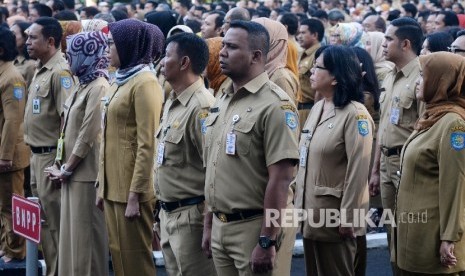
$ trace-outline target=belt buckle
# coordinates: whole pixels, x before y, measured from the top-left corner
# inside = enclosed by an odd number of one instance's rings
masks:
[[[227,218],[225,214],[223,213],[218,213],[218,218],[219,218],[221,222],[225,223],[227,222]]]

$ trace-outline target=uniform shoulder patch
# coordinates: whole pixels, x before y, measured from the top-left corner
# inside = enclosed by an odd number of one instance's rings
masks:
[[[15,83],[13,87],[13,95],[15,99],[20,100],[24,97],[24,87],[22,83]]]
[[[360,135],[365,136],[369,134],[369,130],[368,123],[366,120],[359,120],[357,121],[358,125],[358,130]]]
[[[295,113],[290,111],[286,111],[285,114],[285,121],[288,127],[292,130],[294,130],[298,125],[298,121],[297,117]]]
[[[64,74],[62,74],[61,77],[61,83],[62,87],[66,89],[70,89],[72,85],[72,81],[71,76]]]
[[[450,140],[451,144],[451,147],[457,151],[459,151],[465,148],[465,134],[464,132],[460,132],[456,131],[452,133],[451,134]]]

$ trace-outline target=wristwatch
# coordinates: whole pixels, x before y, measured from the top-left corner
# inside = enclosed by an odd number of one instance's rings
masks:
[[[265,236],[260,236],[259,239],[258,244],[259,244],[261,248],[266,249],[270,248],[271,246],[275,246],[276,244],[276,240],[271,240],[269,237]]]
[[[66,168],[65,164],[63,164],[60,169],[60,171],[63,175],[67,176],[71,176],[73,172],[71,171],[67,171]]]

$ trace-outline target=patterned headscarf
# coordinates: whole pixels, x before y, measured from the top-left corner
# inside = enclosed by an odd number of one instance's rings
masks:
[[[62,28],[63,36],[62,34],[61,45],[61,50],[65,55],[66,53],[67,46],[66,43],[66,39],[68,36],[76,34],[82,31],[82,27],[81,22],[77,21],[59,21],[60,24]]]
[[[334,35],[339,35],[340,43],[340,45],[347,46],[352,46],[364,48],[364,46],[362,40],[363,29],[362,25],[356,22],[351,22],[349,23],[339,23],[335,26],[333,28],[331,34]]]
[[[70,67],[71,72],[78,77],[81,84],[86,84],[94,80],[99,77],[109,78],[107,69],[109,64],[109,60],[107,56],[107,38],[105,34],[101,32],[84,32],[67,37],[67,57]]]
[[[415,125],[416,130],[428,129],[432,126],[446,114],[452,112],[459,115],[465,120],[465,59],[451,53],[445,52],[437,52],[426,55],[419,56],[420,66],[423,72],[423,97],[426,104],[426,109]]]
[[[208,64],[206,70],[206,76],[209,82],[210,86],[214,91],[215,95],[218,91],[221,85],[227,77],[222,73],[219,62],[219,53],[222,47],[222,37],[211,38],[206,40],[208,45],[209,53],[209,59]]]
[[[279,22],[272,20],[268,18],[261,17],[261,18],[254,19],[251,21],[258,23],[266,28],[269,34],[270,38],[270,49],[267,55],[267,59],[265,67],[265,69],[270,77],[277,69],[285,67],[287,62],[288,46],[288,34],[286,29],[284,25]]]
[[[164,41],[164,36],[160,29],[155,25],[143,22],[136,19],[126,19],[109,24],[109,28],[113,38],[117,50],[120,61],[120,66],[119,70],[126,70],[142,64],[151,64],[157,57],[158,59],[163,51]]]
[[[81,21],[83,27],[82,31],[84,32],[101,31],[105,33],[108,33],[108,22],[105,21],[100,19],[87,19]]]

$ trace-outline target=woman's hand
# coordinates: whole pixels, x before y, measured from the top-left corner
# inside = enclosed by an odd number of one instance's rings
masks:
[[[56,185],[56,188],[60,188],[62,183],[64,183],[68,177],[68,176],[62,174],[62,173],[60,169],[56,164],[46,168],[44,171],[53,184]]]
[[[454,255],[454,250],[455,246],[453,242],[447,241],[443,241],[441,242],[440,251],[440,261],[442,265],[449,268],[455,266],[457,263],[457,259]]]
[[[139,200],[139,196],[138,194],[133,192],[129,192],[128,202],[127,205],[125,213],[125,217],[129,219],[140,217]]]

